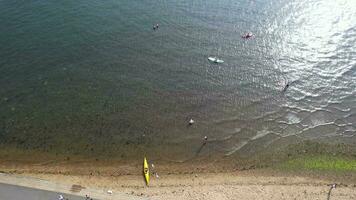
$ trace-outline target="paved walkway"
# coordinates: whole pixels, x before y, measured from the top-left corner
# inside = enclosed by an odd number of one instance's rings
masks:
[[[58,200],[60,194],[61,195],[62,195],[64,199],[73,200],[85,200],[85,197],[72,195],[68,194],[63,194],[55,192],[48,191],[19,186],[0,183],[0,200]]]
[[[83,188],[79,191],[73,192],[73,185],[64,185],[59,183],[55,183],[45,180],[35,178],[12,175],[0,173],[0,200],[18,200],[22,199],[31,200],[58,200],[59,195],[62,194],[65,200],[67,198],[70,200],[85,200],[85,195],[90,195],[90,197],[96,200],[147,200],[147,198],[143,198],[130,195],[123,193],[113,191],[113,194],[107,194],[107,191],[91,188]]]

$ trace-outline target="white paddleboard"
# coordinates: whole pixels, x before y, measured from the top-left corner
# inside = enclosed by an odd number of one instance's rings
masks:
[[[224,63],[224,61],[215,57],[208,57],[208,60],[215,63]]]

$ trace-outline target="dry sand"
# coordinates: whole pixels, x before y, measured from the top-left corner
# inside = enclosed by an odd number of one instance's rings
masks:
[[[157,164],[156,169],[160,176],[159,179],[153,176],[149,187],[145,186],[143,178],[141,174],[142,169],[141,162],[134,165],[127,164],[98,162],[96,164],[84,162],[74,162],[68,163],[47,161],[38,164],[28,163],[0,162],[0,171],[12,175],[27,177],[32,177],[58,184],[65,185],[69,188],[74,185],[81,187],[85,187],[87,191],[101,191],[101,193],[112,190],[114,194],[125,194],[142,197],[155,200],[167,200],[190,199],[218,200],[239,199],[247,200],[286,199],[300,199],[321,200],[328,199],[328,193],[330,188],[329,184],[337,183],[337,187],[331,191],[330,200],[335,199],[339,200],[348,199],[356,200],[356,182],[352,179],[347,180],[340,176],[333,177],[327,176],[321,176],[319,177],[300,174],[293,174],[264,169],[246,170],[229,170],[225,172],[218,172],[212,173],[204,169],[204,165],[181,165],[177,164],[171,165],[163,165]],[[211,167],[208,168],[214,171],[217,171]],[[105,199],[116,199],[114,198],[102,198]],[[195,169],[190,172],[189,169]]]
[[[136,175],[112,177],[102,176],[85,176],[45,174],[26,174],[26,176],[35,177],[65,184],[75,184],[90,188],[94,188],[104,190],[112,190],[114,193],[119,192],[142,197],[146,197],[149,199],[163,200],[192,199],[216,200],[241,199],[247,200],[264,199],[308,199],[312,200],[328,198],[330,180],[319,179],[296,176],[286,176],[266,174],[258,171],[243,171],[245,172],[223,173],[217,173],[211,174],[207,173],[184,175],[163,175],[158,178],[152,178],[150,186],[146,187],[141,176]],[[356,199],[356,184],[345,184],[338,182],[336,188],[332,190],[330,198],[339,200],[346,199]]]

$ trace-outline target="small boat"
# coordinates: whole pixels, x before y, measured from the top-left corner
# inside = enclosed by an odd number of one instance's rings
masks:
[[[245,39],[249,39],[253,37],[254,35],[250,32],[247,33],[242,36],[241,37]]]
[[[215,57],[208,57],[208,60],[212,62],[220,64],[218,63],[224,63],[224,61]]]
[[[144,157],[143,166],[143,171],[147,187],[149,184],[150,177],[149,174],[149,168],[146,157]]]

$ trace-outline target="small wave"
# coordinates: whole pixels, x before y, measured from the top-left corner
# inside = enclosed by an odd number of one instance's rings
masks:
[[[247,142],[249,141],[243,141],[239,143],[239,144],[232,148],[232,150],[229,150],[228,153],[224,154],[227,156],[229,156],[233,154],[242,148],[249,143]]]
[[[288,113],[285,117],[285,119],[288,121],[278,121],[278,123],[283,123],[288,125],[297,124],[301,122],[301,120],[297,115],[290,113]]]
[[[249,140],[256,140],[265,136],[271,133],[271,132],[265,129],[264,130],[258,131],[257,130],[257,134],[253,137]]]

